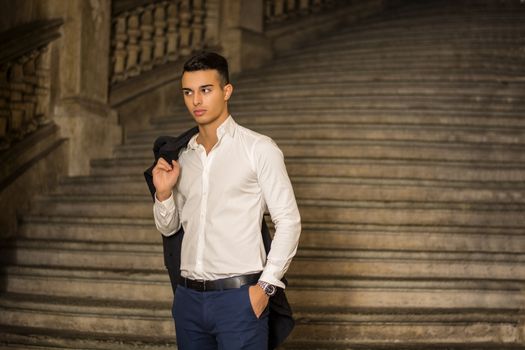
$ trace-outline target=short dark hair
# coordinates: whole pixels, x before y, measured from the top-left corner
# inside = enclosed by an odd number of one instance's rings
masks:
[[[216,53],[207,51],[202,51],[193,56],[186,61],[183,68],[183,72],[189,72],[203,70],[217,70],[219,74],[222,88],[225,85],[230,83],[229,76],[228,63],[226,59],[222,56]]]

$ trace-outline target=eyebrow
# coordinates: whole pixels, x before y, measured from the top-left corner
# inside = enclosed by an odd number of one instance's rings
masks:
[[[205,85],[199,86],[199,89],[211,87],[215,86],[212,84],[207,84]],[[190,88],[183,87],[182,90],[185,91],[192,91],[192,89]]]

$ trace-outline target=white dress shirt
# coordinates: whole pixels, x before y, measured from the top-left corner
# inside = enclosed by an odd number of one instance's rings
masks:
[[[297,249],[301,228],[300,217],[291,183],[285,167],[283,154],[270,138],[240,126],[230,116],[217,130],[218,142],[207,155],[203,145],[196,143],[198,134],[193,137],[179,156],[180,175],[171,197],[162,202],[156,199],[153,209],[157,229],[165,236],[173,235],[182,225],[185,232],[181,252],[181,273],[183,277],[199,280],[212,280],[263,271],[260,280],[285,288],[280,280],[286,272]],[[276,230],[269,254],[266,258],[261,232],[261,224],[266,208],[270,214]]]

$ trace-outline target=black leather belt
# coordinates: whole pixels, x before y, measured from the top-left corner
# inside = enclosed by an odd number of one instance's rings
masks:
[[[252,274],[244,275],[221,279],[215,280],[209,280],[205,281],[188,279],[181,276],[179,278],[179,285],[183,286],[187,288],[203,292],[204,291],[216,291],[239,288],[245,285],[251,285],[257,283],[261,273]]]

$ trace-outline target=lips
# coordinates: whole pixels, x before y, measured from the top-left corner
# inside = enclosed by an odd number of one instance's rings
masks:
[[[194,110],[193,112],[195,116],[199,117],[203,115],[204,113],[205,115],[206,110],[202,109],[196,109],[198,110]]]

